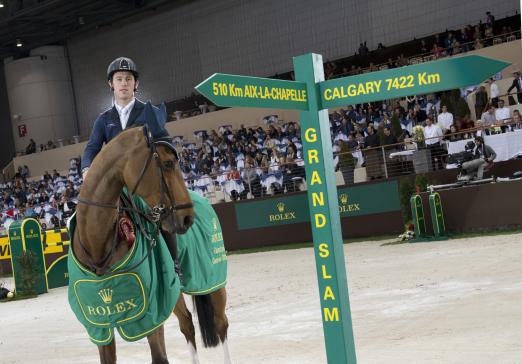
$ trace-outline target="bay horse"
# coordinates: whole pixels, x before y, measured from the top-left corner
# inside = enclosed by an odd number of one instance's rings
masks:
[[[178,157],[168,138],[153,139],[148,128],[144,126],[123,131],[103,148],[94,160],[82,185],[76,210],[76,226],[71,243],[71,253],[83,268],[98,277],[106,276],[112,266],[124,258],[131,248],[121,237],[118,232],[118,222],[121,212],[120,198],[122,190],[126,185],[132,195],[140,196],[151,208],[151,215],[146,218],[156,224],[158,232],[162,230],[172,234],[184,234],[194,221],[194,209],[182,176],[178,162]],[[225,349],[225,363],[230,363],[227,342],[228,321],[225,314],[226,292],[224,288],[207,295],[194,297],[205,346],[217,346],[220,340]],[[186,338],[191,356],[192,363],[199,363],[196,350],[195,331],[191,314],[186,305],[181,292],[173,310],[178,319],[181,331]],[[165,344],[163,324],[147,336],[153,364],[169,364]],[[114,337],[108,344],[98,346],[101,364],[116,364],[116,346]]]

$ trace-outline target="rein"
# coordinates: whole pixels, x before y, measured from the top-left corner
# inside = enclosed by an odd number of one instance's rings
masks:
[[[78,203],[94,207],[114,209],[118,210],[118,216],[125,212],[133,212],[155,226],[155,232],[149,236],[142,222],[135,222],[138,228],[149,242],[147,254],[137,263],[124,271],[112,272],[107,272],[108,268],[108,263],[114,254],[119,243],[118,236],[118,230],[116,227],[110,251],[99,261],[95,262],[92,256],[88,251],[82,241],[78,232],[78,240],[79,244],[89,261],[87,268],[92,272],[100,276],[104,275],[109,276],[117,274],[130,272],[143,263],[149,257],[159,238],[161,222],[167,218],[171,218],[174,226],[178,226],[173,214],[177,211],[194,207],[192,203],[188,203],[176,205],[175,200],[166,182],[164,170],[158,153],[156,149],[157,145],[164,145],[171,149],[174,153],[177,162],[179,160],[176,152],[167,140],[161,140],[153,141],[150,134],[146,135],[150,152],[145,163],[142,168],[138,179],[129,196],[121,195],[118,204],[111,204],[103,203],[81,199],[78,199]],[[160,200],[158,204],[152,207],[150,213],[146,214],[135,205],[134,199],[135,193],[145,174],[150,164],[153,157],[160,174],[159,182],[160,192]],[[164,195],[166,195],[170,206],[166,208],[164,202]],[[72,238],[71,240],[71,250],[72,248]]]

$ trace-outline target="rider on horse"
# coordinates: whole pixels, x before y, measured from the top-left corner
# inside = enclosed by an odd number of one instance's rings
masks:
[[[83,155],[81,162],[81,168],[83,179],[86,178],[89,167],[96,156],[100,151],[104,143],[108,143],[110,141],[125,129],[142,125],[147,123],[144,113],[145,103],[135,98],[135,92],[137,91],[139,83],[139,73],[136,65],[134,61],[127,57],[118,57],[109,64],[107,71],[107,81],[113,95],[114,105],[98,116],[94,123],[93,129]],[[162,234],[166,242],[173,259],[176,256],[175,251],[175,236],[174,236],[162,230]],[[166,122],[166,112],[164,108],[159,109],[153,105],[154,113],[161,114]],[[162,130],[162,136],[168,135],[167,130]]]
[[[113,92],[114,102],[113,106],[98,116],[94,123],[93,129],[86,147],[81,163],[81,169],[83,177],[85,178],[89,167],[94,159],[101,149],[104,143],[107,143],[123,130],[136,125],[137,119],[144,109],[145,103],[135,98],[135,93],[137,90],[139,83],[138,79],[139,75],[136,64],[130,58],[124,57],[119,57],[111,62],[108,67],[107,74],[108,83],[111,90]]]

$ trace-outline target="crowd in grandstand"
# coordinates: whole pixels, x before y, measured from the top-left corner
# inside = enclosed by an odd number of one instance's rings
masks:
[[[521,115],[516,109],[512,114],[499,96],[498,88],[493,79],[489,81],[489,95],[484,86],[474,89],[461,90],[461,100],[470,92],[476,91],[475,110],[476,117],[473,121],[469,112],[459,116],[448,109],[449,104],[442,94],[409,96],[401,101],[390,101],[348,106],[331,113],[329,119],[336,168],[343,167],[342,154],[351,154],[355,166],[367,166],[368,178],[383,177],[371,169],[382,162],[380,154],[374,152],[376,147],[394,145],[396,150],[408,149],[408,143],[423,141],[423,146],[431,151],[435,168],[443,168],[444,140],[451,142],[478,135],[509,132],[521,126]],[[264,118],[264,124],[248,127],[242,125],[236,130],[226,125],[214,130],[197,131],[198,143],[185,143],[181,140],[175,140],[180,153],[180,167],[188,187],[204,195],[218,186],[232,201],[300,190],[305,178],[300,126],[295,122],[282,122],[273,114]],[[79,171],[79,159],[72,159],[68,175],[62,176],[55,170],[36,179],[30,178],[28,167],[21,167],[13,180],[0,184],[0,235],[5,234],[10,222],[27,217],[36,217],[49,228],[61,228],[75,208],[82,180]],[[511,33],[509,27],[496,28],[494,18],[489,13],[487,21],[476,26],[468,26],[460,31],[434,35],[431,42],[420,40],[420,54],[431,54],[435,58],[452,55],[492,44],[491,37]],[[365,68],[353,65],[349,68],[341,62],[328,62],[325,66],[326,77],[329,78],[377,70],[365,42],[360,45],[359,56],[367,57],[369,62]],[[194,105],[191,115],[210,111],[204,100],[186,99],[185,103]],[[408,58],[401,54],[396,60],[390,59],[378,68],[393,68],[409,64]],[[38,148],[33,139],[26,150],[28,154],[56,147],[51,142]],[[516,88],[519,103],[522,103],[522,76],[516,73],[512,88]],[[381,43],[376,52],[386,49]],[[513,121],[508,125],[504,125],[506,121]]]
[[[67,176],[61,176],[55,169],[52,174],[47,172],[41,177],[31,181],[27,167],[20,168],[13,180],[5,183],[0,183],[0,235],[5,235],[9,226],[13,221],[31,217],[39,220],[44,228],[60,228],[65,226],[65,221],[74,211],[77,202],[77,198],[82,180],[78,172],[79,161],[72,158]]]
[[[236,131],[230,126],[223,126],[216,130],[195,132],[202,143],[176,144],[180,149],[180,167],[188,187],[204,195],[208,191],[218,185],[233,200],[298,191],[305,177],[299,124],[295,122],[280,122],[276,115],[264,118],[265,125],[246,127],[242,124]],[[485,134],[509,132],[521,125],[521,114],[506,107],[502,99],[498,100],[496,109],[488,96],[485,111],[476,123],[467,116],[456,118],[441,102],[438,93],[433,95],[410,97],[401,104],[375,103],[352,106],[331,113],[329,117],[335,164],[339,166],[339,153],[345,146],[360,167],[372,163],[371,148],[414,140],[416,130],[420,125],[428,149],[435,153],[443,154],[441,140],[455,141],[474,135],[476,131],[465,134],[455,134],[481,125],[484,128],[477,132]],[[57,228],[64,226],[66,218],[73,212],[77,202],[77,196],[82,180],[78,172],[79,160],[72,159],[67,176],[61,176],[55,169],[52,174],[46,173],[35,181],[28,182],[29,171],[26,166],[20,167],[14,180],[0,185],[1,204],[0,217],[0,234],[5,233],[5,229],[12,221],[25,217],[37,217],[48,227]],[[394,128],[392,122],[396,118],[400,124],[400,129]],[[397,144],[396,149],[406,148],[407,144]],[[508,125],[504,125],[505,121],[514,121]]]

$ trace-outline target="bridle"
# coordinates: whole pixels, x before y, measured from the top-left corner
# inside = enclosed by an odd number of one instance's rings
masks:
[[[144,224],[140,222],[135,223],[149,243],[148,252],[139,262],[124,271],[112,272],[107,272],[108,268],[108,264],[114,254],[119,243],[118,234],[118,229],[116,228],[110,251],[98,262],[95,261],[82,242],[78,232],[78,241],[89,262],[87,268],[92,272],[98,275],[110,275],[128,272],[133,270],[147,259],[157,242],[160,232],[161,223],[169,217],[174,227],[178,226],[174,215],[176,211],[186,209],[193,208],[193,203],[176,204],[175,199],[168,186],[165,179],[165,172],[164,167],[157,151],[157,146],[166,146],[174,155],[177,163],[179,163],[178,154],[171,142],[171,137],[166,137],[155,139],[154,140],[146,125],[143,129],[149,150],[148,156],[142,168],[138,179],[131,192],[126,195],[122,193],[118,204],[109,204],[86,200],[82,199],[78,199],[78,203],[91,206],[103,208],[116,209],[120,215],[126,212],[133,212],[156,227],[153,234],[149,234],[146,230]],[[148,213],[137,207],[134,200],[135,193],[141,182],[153,158],[159,173],[160,198],[159,203],[151,207]],[[165,195],[169,203],[169,207],[165,207]],[[72,236],[71,238],[71,250],[72,248]]]

